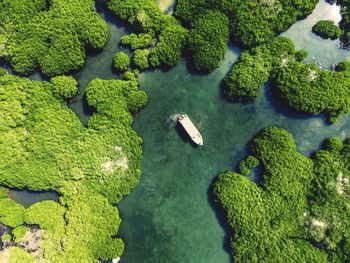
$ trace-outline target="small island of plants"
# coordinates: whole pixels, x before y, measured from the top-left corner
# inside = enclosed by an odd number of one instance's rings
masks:
[[[343,141],[337,138],[329,138],[324,144],[324,149],[318,151],[309,158],[297,152],[295,143],[291,134],[280,128],[272,127],[262,130],[252,142],[250,148],[250,156],[239,165],[242,174],[231,172],[227,172],[220,174],[214,188],[215,196],[226,211],[228,222],[233,230],[232,243],[232,251],[235,262],[331,262],[338,263],[350,261],[350,226],[348,218],[350,217],[350,140]],[[251,181],[245,175],[258,164],[261,168],[262,174],[258,184]]]
[[[327,20],[320,20],[322,21],[318,21],[314,26],[313,25],[312,32],[321,37],[325,39],[329,39],[333,40],[337,39],[342,35],[342,31],[339,27],[335,25],[333,21]]]
[[[141,163],[142,157],[141,140],[131,128],[133,119],[131,113],[137,111],[147,103],[147,95],[139,89],[134,73],[126,73],[126,80],[107,80],[95,79],[87,86],[87,98],[89,105],[95,108],[96,112],[90,117],[87,127],[83,126],[77,116],[66,106],[66,101],[77,93],[77,83],[72,77],[62,76],[52,78],[50,82],[41,82],[6,74],[0,77],[0,152],[2,157],[0,164],[0,223],[6,226],[6,233],[1,237],[5,247],[0,253],[0,262],[9,257],[11,262],[76,262],[98,262],[118,257],[123,253],[124,243],[117,235],[121,220],[115,205],[138,184],[141,173]],[[54,190],[60,195],[59,202],[43,201],[26,208],[9,198],[8,193],[9,188],[43,191]]]

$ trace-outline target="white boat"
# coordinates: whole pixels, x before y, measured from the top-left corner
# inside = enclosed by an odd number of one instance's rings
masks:
[[[178,120],[189,136],[191,137],[192,141],[198,145],[203,145],[203,139],[200,133],[188,116],[185,114],[183,115],[181,115]]]

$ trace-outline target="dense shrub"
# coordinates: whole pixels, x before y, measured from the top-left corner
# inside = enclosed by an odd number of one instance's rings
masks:
[[[327,139],[324,143],[324,145],[326,149],[332,151],[330,150],[340,151],[342,150],[344,145],[343,146],[343,142],[338,138],[335,137]]]
[[[258,46],[248,51],[242,52],[232,69],[225,78],[225,95],[230,99],[241,101],[251,101],[255,99],[259,96],[259,90],[264,83],[270,80],[273,87],[272,91],[280,98],[282,102],[290,108],[296,111],[309,114],[325,114],[329,123],[335,123],[340,115],[344,113],[350,112],[350,99],[349,95],[350,85],[350,71],[347,70],[349,64],[345,61],[334,68],[339,72],[330,71],[321,69],[313,64],[304,64],[300,62],[308,54],[302,51],[296,51],[293,42],[286,38],[278,37],[263,45]]]
[[[255,100],[259,95],[259,91],[262,86],[269,78],[274,69],[287,65],[288,61],[294,59],[295,49],[293,42],[286,38],[278,37],[265,44],[257,47],[249,51],[244,51],[234,65],[232,69],[225,78],[225,94],[227,98],[235,100],[248,101]]]
[[[277,94],[287,106],[297,111],[310,114],[318,114],[322,113],[327,115],[328,121],[333,123],[337,121],[338,116],[342,114],[350,111],[350,71],[334,72],[320,69],[311,63],[306,65],[298,62],[290,62],[287,67],[279,68],[274,79],[274,84]]]
[[[108,37],[108,28],[106,22],[100,18],[96,11],[94,1],[90,0],[72,0],[68,1],[62,0],[47,1],[41,0],[30,1],[20,0],[5,0],[0,2],[0,25],[4,27],[6,38],[6,45],[4,45],[7,50],[3,51],[7,56],[15,71],[24,74],[31,73],[39,67],[47,76],[58,75],[79,69],[84,63],[86,55],[85,49],[89,47],[96,49],[100,49],[106,44]]]
[[[114,68],[119,72],[126,72],[130,65],[130,59],[128,55],[126,53],[122,52],[117,52],[115,55],[113,63]]]
[[[248,175],[251,171],[251,170],[259,165],[259,160],[253,156],[249,156],[244,160],[242,160],[239,164],[239,170],[242,175]]]
[[[250,153],[261,162],[263,173],[261,181],[258,186],[245,176],[231,172],[220,174],[214,188],[215,196],[227,213],[227,219],[233,231],[232,244],[232,250],[235,262],[347,262],[350,258],[348,251],[350,227],[348,220],[350,213],[349,203],[350,195],[349,181],[350,177],[350,142],[344,143],[344,147],[333,147],[330,151],[326,150],[318,151],[311,159],[302,155],[296,151],[296,147],[293,137],[283,129],[272,127],[264,130],[252,141]]]
[[[13,230],[12,232],[15,238],[15,242],[18,243],[20,243],[23,239],[26,234],[29,230],[29,228],[25,226],[19,226],[14,229]]]
[[[153,41],[153,36],[149,34],[143,33],[137,35],[133,33],[132,33],[129,35],[123,36],[121,39],[121,44],[130,46],[132,50],[139,49],[143,49],[149,47],[154,40]]]
[[[141,140],[131,128],[132,114],[147,103],[146,93],[139,90],[135,77],[125,80],[112,80],[106,81],[98,79],[91,82],[87,88],[87,102],[97,110],[89,120],[87,128],[83,126],[76,115],[70,110],[62,99],[72,92],[77,83],[71,77],[57,77],[48,82],[40,82],[9,75],[0,77],[0,156],[0,184],[9,188],[26,188],[37,191],[50,190],[57,191],[60,195],[59,203],[48,201],[39,202],[26,209],[19,204],[8,198],[7,190],[0,189],[0,223],[14,228],[27,223],[30,227],[37,226],[44,230],[42,248],[36,256],[50,262],[71,262],[77,259],[81,262],[96,262],[118,257],[123,253],[124,245],[121,239],[115,238],[121,221],[117,209],[114,205],[138,183],[141,172],[141,163],[142,157]],[[30,262],[21,260],[27,256],[33,256],[16,247],[15,253],[9,251],[12,262]]]
[[[348,61],[344,61],[339,63],[335,66],[335,70],[338,71],[349,71],[350,69],[350,62]]]
[[[188,44],[189,50],[192,56],[194,66],[197,70],[209,72],[218,67],[227,50],[227,44],[229,37],[229,21],[226,15],[221,13],[221,12],[209,10],[198,15],[198,17],[192,22]]]
[[[51,79],[52,89],[53,95],[54,95],[58,98],[66,99],[70,99],[74,97],[77,94],[78,90],[77,86],[78,84],[76,80],[72,77],[68,76],[56,76],[58,77],[54,77]]]
[[[305,50],[300,50],[295,53],[295,57],[296,61],[301,62],[308,56],[308,52]]]
[[[176,9],[176,16],[180,18],[184,24],[190,25],[196,18],[198,14],[204,13],[208,10],[213,10],[221,12],[229,17],[230,21],[230,25],[231,39],[245,48],[249,48],[266,42],[281,32],[286,30],[298,20],[303,18],[310,14],[318,2],[317,0],[297,1],[288,0],[284,1],[279,0],[273,1],[260,1],[256,0],[252,1],[230,0],[219,1],[199,0],[179,0]]]
[[[143,0],[139,1],[129,0],[108,0],[107,3],[108,7],[121,19],[129,22],[140,34],[138,35],[132,34],[122,39],[122,44],[130,45],[132,49],[140,49],[148,47],[152,45],[149,56],[149,64],[154,67],[157,67],[161,65],[172,66],[177,64],[187,40],[188,30],[182,27],[178,21],[174,17],[163,14],[157,5],[154,0]]]
[[[149,68],[148,57],[149,53],[150,52],[146,49],[141,50],[139,49],[134,52],[134,54],[133,61],[136,67],[142,70],[145,70]]]
[[[342,32],[342,31],[339,27],[335,25],[333,21],[329,20],[320,20],[313,26],[312,31],[312,32],[321,37],[325,39],[329,39],[328,38],[333,40],[337,39],[341,36]]]

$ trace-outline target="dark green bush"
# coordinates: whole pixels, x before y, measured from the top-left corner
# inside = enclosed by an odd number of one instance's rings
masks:
[[[350,62],[348,61],[345,61],[338,63],[335,68],[336,71],[349,71],[350,69]]]
[[[283,67],[276,71],[276,76],[274,79],[274,84],[277,93],[283,102],[289,107],[297,111],[310,114],[326,114],[328,121],[334,123],[339,115],[350,111],[350,99],[349,95],[350,89],[350,71],[335,72],[319,69],[315,65],[311,64],[306,65],[298,62],[290,62],[287,67]]]
[[[65,100],[73,98],[77,93],[78,91],[77,82],[73,77],[67,76],[56,76],[58,77],[53,77],[51,80],[52,87],[52,91],[55,96],[59,98],[65,99]]]
[[[264,1],[253,0],[253,1],[228,0],[220,1],[193,0],[179,0],[176,9],[176,16],[180,18],[184,24],[190,25],[196,19],[197,15],[207,12],[207,10],[215,10],[227,15],[230,20],[230,25],[231,39],[245,48],[249,48],[269,41],[278,34],[286,30],[298,20],[304,18],[312,12],[318,2],[317,0],[297,1],[288,0]]]
[[[251,169],[253,169],[259,165],[259,160],[253,156],[249,155],[246,159],[242,160],[239,164],[239,170],[242,175],[248,175],[251,171]]]
[[[334,137],[332,138],[327,139],[324,143],[325,149],[329,150],[340,151],[343,149],[343,143],[341,139]]]
[[[295,53],[295,57],[296,61],[301,62],[308,56],[308,52],[305,50],[300,50]]]
[[[149,68],[148,58],[149,52],[147,49],[141,50],[139,49],[134,52],[134,54],[133,61],[136,67],[140,69],[141,70],[145,70]]]
[[[188,30],[182,27],[178,21],[173,17],[163,14],[157,5],[154,0],[143,0],[139,1],[129,0],[108,0],[107,3],[109,8],[121,19],[130,23],[141,34],[137,35],[133,34],[122,39],[122,43],[129,45],[134,49],[140,49],[148,47],[152,44],[149,56],[149,64],[153,67],[157,67],[161,65],[172,66],[176,65],[181,55],[187,39]],[[145,68],[145,63],[142,64]]]
[[[227,50],[227,44],[229,37],[229,21],[226,15],[216,11],[209,10],[198,15],[195,20],[191,23],[191,27],[188,44],[189,50],[191,54],[194,66],[197,70],[209,72],[218,67]]]
[[[253,157],[248,157],[245,161],[251,158],[251,166],[256,164],[255,158],[259,160],[263,170],[261,182],[257,185],[245,176],[231,172],[220,174],[214,188],[214,194],[225,210],[227,215],[227,219],[232,229],[232,250],[235,262],[347,262],[350,258],[348,251],[350,227],[348,221],[350,210],[348,206],[350,199],[350,190],[349,183],[350,143],[346,142],[343,147],[339,147],[342,142],[337,139],[331,143],[337,145],[329,151],[318,151],[311,159],[302,155],[296,151],[296,147],[293,137],[287,131],[274,127],[263,129],[252,142],[250,151]]]
[[[333,21],[329,20],[320,20],[322,21],[318,21],[314,26],[313,25],[312,32],[321,37],[325,39],[330,39],[334,40],[339,38],[341,36],[342,32],[342,31],[339,27],[335,25]]]
[[[141,49],[148,48],[154,40],[152,35],[143,33],[137,35],[133,33],[129,34],[131,35],[123,36],[121,39],[121,44],[130,46],[133,50],[137,49]]]
[[[108,40],[108,28],[106,23],[96,12],[94,0],[73,0],[69,1],[61,0],[50,1],[38,0],[33,1],[15,0],[5,0],[0,2],[0,24],[4,25],[5,33],[8,37],[7,44],[5,45],[8,58],[15,71],[24,74],[28,74],[40,67],[43,73],[50,76],[63,74],[73,70],[79,69],[84,63],[86,55],[85,49],[91,47],[95,49],[102,49]]]
[[[259,91],[263,84],[268,81],[273,70],[282,66],[286,66],[289,60],[294,59],[295,50],[293,42],[286,38],[278,37],[265,44],[257,47],[249,51],[242,52],[237,62],[234,64],[232,69],[225,78],[225,95],[230,99],[242,101],[254,101],[259,95]]]
[[[130,65],[130,59],[128,55],[126,53],[122,52],[117,52],[115,55],[113,63],[114,68],[119,72],[123,72],[127,71]]]
[[[115,238],[121,221],[116,205],[140,180],[142,155],[141,140],[132,129],[132,113],[138,110],[147,103],[146,93],[138,89],[138,84],[135,77],[125,80],[112,80],[106,81],[98,79],[92,81],[86,89],[88,103],[97,110],[89,120],[87,127],[83,126],[78,118],[61,98],[70,97],[76,90],[76,80],[64,76],[52,78],[51,83],[35,81],[7,74],[0,78],[0,92],[2,100],[0,106],[0,153],[2,157],[0,161],[0,184],[8,188],[25,188],[36,191],[54,190],[60,194],[59,202],[45,201],[37,203],[27,209],[9,198],[7,190],[0,188],[0,220],[2,224],[13,227],[22,225],[37,226],[44,230],[42,246],[37,255],[49,262],[73,262],[77,259],[81,262],[96,262],[118,257],[123,253],[124,245],[121,239]],[[19,248],[19,252],[9,255],[14,259],[10,262],[27,262],[25,251]]]

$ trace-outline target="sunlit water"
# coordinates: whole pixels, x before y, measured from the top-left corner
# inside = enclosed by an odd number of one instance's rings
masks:
[[[119,207],[123,221],[119,234],[127,244],[122,258],[121,263],[179,263],[228,263],[232,260],[229,251],[229,232],[221,210],[213,200],[212,185],[217,174],[226,170],[232,170],[246,154],[247,143],[264,127],[276,125],[284,128],[293,133],[298,146],[298,150],[305,154],[309,154],[318,148],[323,139],[331,136],[350,137],[349,115],[342,116],[336,125],[327,125],[322,116],[314,117],[291,113],[283,108],[272,95],[268,86],[261,89],[261,97],[253,104],[229,103],[222,98],[221,87],[223,78],[239,55],[239,50],[231,45],[220,68],[208,75],[195,75],[188,69],[185,61],[181,61],[179,65],[167,71],[158,69],[144,73],[140,76],[140,87],[148,93],[149,103],[141,112],[136,115],[133,127],[143,139],[144,162],[141,183],[126,197],[120,202]],[[317,61],[325,68],[341,61],[349,56],[349,52],[339,49],[337,41],[323,40],[311,33],[311,29],[317,20],[330,18],[339,21],[339,9],[335,6],[331,7],[322,1],[313,14],[303,21],[299,22],[283,35],[292,38],[298,48],[305,48],[310,54],[306,61]],[[110,41],[102,52],[89,57],[86,66],[74,76],[79,80],[81,94],[71,106],[85,124],[91,111],[84,102],[83,90],[89,81],[97,77],[107,79],[117,79],[111,68],[113,55],[121,48],[117,45],[121,36],[129,30],[98,4],[99,11],[109,24],[111,33]],[[204,140],[204,147],[195,147],[188,140],[182,130],[173,123],[172,116],[180,113],[187,113],[202,133]]]

